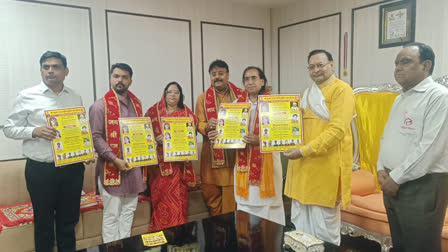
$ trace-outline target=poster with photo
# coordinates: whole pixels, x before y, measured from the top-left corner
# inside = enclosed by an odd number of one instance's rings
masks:
[[[46,110],[45,113],[48,127],[53,127],[56,131],[57,136],[52,142],[53,153],[55,164],[55,166],[61,166],[85,161],[94,159],[94,151],[90,127],[86,114],[86,110],[85,107],[74,107],[72,108],[68,108],[53,110]]]
[[[197,144],[196,140],[195,127],[193,118],[187,117],[161,117],[162,126],[164,159],[165,162],[187,161],[194,160],[198,160]]]
[[[248,131],[249,119],[250,103],[222,103],[219,108],[217,128],[218,135],[216,139],[215,138],[214,148],[221,149],[238,149],[246,147],[246,143],[243,140],[245,135],[246,137]]]
[[[124,160],[128,163],[129,167],[137,167],[158,164],[156,149],[157,145],[155,139],[151,123],[151,119],[148,117],[136,117],[132,118],[119,118],[119,122],[121,134],[121,146]]]
[[[263,95],[258,97],[260,134],[260,149],[262,153],[285,151],[301,146],[303,142],[302,125],[302,113],[300,109],[300,95]]]

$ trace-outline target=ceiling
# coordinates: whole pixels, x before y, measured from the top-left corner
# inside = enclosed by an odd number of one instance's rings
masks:
[[[231,0],[232,2],[237,3],[247,4],[252,5],[270,8],[273,8],[285,6],[299,1],[300,0]]]

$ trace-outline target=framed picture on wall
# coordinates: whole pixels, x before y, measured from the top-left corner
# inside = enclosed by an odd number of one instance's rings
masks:
[[[416,6],[416,0],[404,0],[380,6],[379,39],[379,48],[384,48],[398,46],[402,45],[409,42],[413,42],[415,39],[415,28]]]

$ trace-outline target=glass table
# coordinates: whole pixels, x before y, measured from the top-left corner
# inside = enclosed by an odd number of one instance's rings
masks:
[[[281,225],[245,212],[239,211],[234,212],[208,218],[163,230],[168,243],[160,246],[152,247],[148,247],[144,246],[140,235],[127,238],[122,240],[79,251],[80,252],[168,252],[202,252],[206,251],[217,252],[227,252],[231,251],[248,252],[263,252],[294,251],[283,246],[283,240],[284,232],[294,230],[290,225],[284,227]],[[345,251],[329,244],[325,244],[325,251]]]

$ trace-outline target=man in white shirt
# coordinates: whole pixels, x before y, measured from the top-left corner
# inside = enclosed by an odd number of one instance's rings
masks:
[[[420,43],[412,43],[404,47],[397,56],[395,62],[395,79],[403,87],[403,94],[397,97],[392,107],[380,144],[380,150],[377,167],[378,171],[378,178],[384,193],[384,202],[387,212],[393,243],[394,251],[441,251],[441,235],[448,199],[448,89],[434,82],[431,76],[434,68],[435,55],[431,47]]]
[[[13,108],[3,129],[5,135],[9,138],[23,140],[23,155],[27,158],[25,170],[25,175],[27,187],[33,205],[34,217],[35,251],[53,251],[55,237],[54,230],[54,222],[56,222],[56,235],[58,251],[76,251],[75,226],[79,220],[80,208],[80,200],[85,167],[81,162],[60,167],[55,167],[51,144],[51,140],[57,138],[57,131],[52,127],[47,126],[44,110],[51,110],[78,106],[82,106],[82,98],[63,83],[69,72],[65,56],[57,52],[46,51],[40,58],[40,67],[42,82],[37,85],[19,92],[14,104]]]

